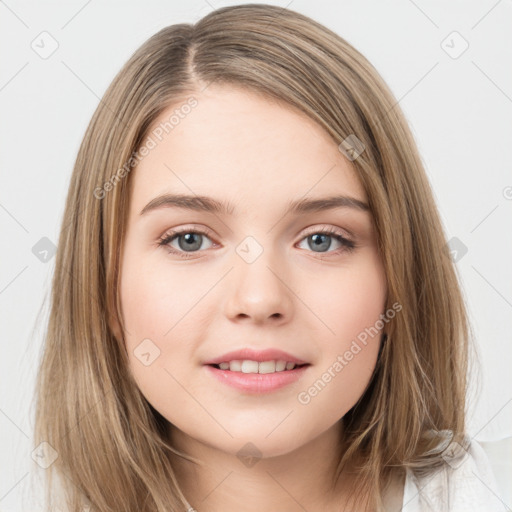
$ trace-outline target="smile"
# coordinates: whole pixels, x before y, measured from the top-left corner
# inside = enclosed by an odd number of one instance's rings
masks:
[[[300,366],[295,363],[282,360],[273,360],[261,362],[250,360],[234,360],[227,362],[222,362],[214,366],[222,370],[226,370],[234,372],[241,372],[246,374],[253,373],[265,374],[293,370],[295,367]]]
[[[241,391],[252,394],[260,394],[276,391],[297,381],[303,376],[310,364],[297,365],[294,363],[287,363],[284,361],[271,361],[259,362],[247,360],[235,360],[230,362],[208,365],[204,366],[210,374],[219,381],[224,384]],[[229,364],[229,369],[224,367]],[[279,369],[283,367],[284,362],[284,369]]]

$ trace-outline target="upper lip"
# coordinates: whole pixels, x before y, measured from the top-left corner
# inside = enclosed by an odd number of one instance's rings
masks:
[[[257,350],[249,348],[245,348],[243,349],[235,350],[209,360],[204,363],[206,365],[218,364],[235,360],[250,360],[258,362],[277,360],[283,360],[287,362],[292,362],[298,365],[307,364],[308,363],[282,350],[270,348],[263,350]]]

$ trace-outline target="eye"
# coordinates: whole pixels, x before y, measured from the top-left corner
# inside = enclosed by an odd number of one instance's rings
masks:
[[[158,241],[158,246],[166,247],[171,254],[176,254],[183,258],[192,258],[194,253],[200,252],[205,238],[210,240],[210,232],[206,230],[186,228],[168,232],[161,237]],[[311,230],[301,241],[303,244],[305,240],[314,253],[336,255],[344,252],[352,252],[356,247],[356,243],[348,239],[340,232],[334,228],[322,229]],[[329,251],[332,245],[333,238],[341,247],[334,251]],[[178,247],[171,245],[176,241]]]
[[[205,231],[196,229],[183,229],[181,230],[173,231],[164,235],[158,242],[158,246],[168,247],[170,253],[177,254],[181,257],[186,258],[191,257],[186,253],[193,253],[198,251],[201,247],[205,237],[208,237],[209,233]],[[178,241],[178,250],[170,244],[175,241]]]
[[[327,252],[331,255],[334,254],[336,255],[342,252],[352,252],[356,247],[356,243],[347,238],[335,228],[330,228],[326,229],[317,229],[312,231],[303,239],[313,251],[323,254]],[[339,249],[334,251],[327,251],[331,248],[333,239],[342,246]]]

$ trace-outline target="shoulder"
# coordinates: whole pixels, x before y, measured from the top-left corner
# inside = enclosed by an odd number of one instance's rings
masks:
[[[508,510],[500,498],[497,484],[488,458],[482,446],[476,441],[466,437],[463,448],[459,443],[452,442],[443,454],[444,463],[442,467],[425,476],[417,476],[408,468],[404,488],[402,512],[504,512]]]

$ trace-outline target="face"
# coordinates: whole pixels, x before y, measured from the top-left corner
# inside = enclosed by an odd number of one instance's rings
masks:
[[[307,443],[335,425],[362,395],[375,368],[382,333],[361,343],[362,333],[378,324],[385,307],[386,282],[370,211],[337,203],[335,208],[288,210],[292,202],[346,196],[366,204],[367,198],[352,166],[325,131],[312,120],[291,109],[236,88],[210,85],[203,94],[196,94],[197,104],[154,146],[132,173],[133,185],[121,273],[121,305],[126,328],[124,335],[132,373],[143,395],[171,424],[170,428],[189,438],[235,455],[246,442],[252,442],[264,456],[282,455]],[[246,374],[239,369],[223,370],[204,364],[239,349],[279,350],[306,363],[291,376],[275,373]],[[151,201],[165,195],[205,196],[230,207],[226,211],[190,209],[167,200]],[[177,104],[163,114],[154,126],[170,118]],[[263,360],[282,360],[278,355],[267,353]],[[273,369],[271,363],[256,367],[257,371]],[[245,363],[245,370],[254,371],[254,363]]]

